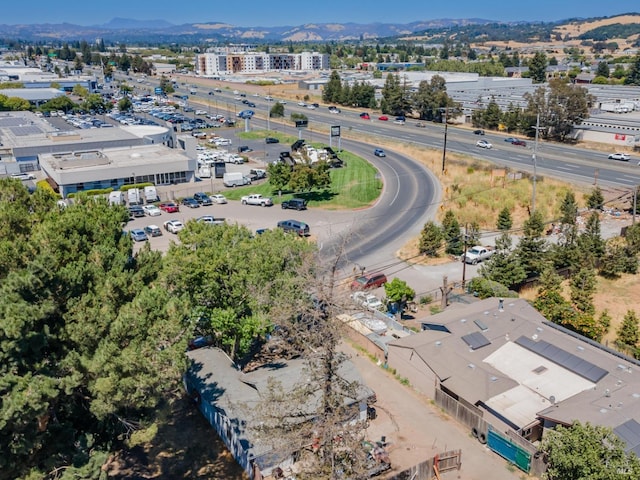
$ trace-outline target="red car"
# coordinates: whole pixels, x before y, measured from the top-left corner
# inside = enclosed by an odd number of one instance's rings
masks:
[[[376,273],[372,273],[366,274],[356,277],[352,282],[350,286],[351,290],[365,290],[379,287],[387,283],[387,276],[383,273],[378,272]]]
[[[526,142],[522,140],[514,140],[512,143],[512,145],[522,146],[526,146]]]
[[[173,202],[164,202],[159,205],[159,208],[164,211],[168,213],[174,213],[179,212],[179,206]]]
[[[369,120],[370,119],[370,115],[368,113],[364,112],[365,113],[361,113],[360,116],[361,119]]]
[[[388,116],[383,116],[385,115],[378,117],[378,120],[383,121],[387,121],[389,120]]]

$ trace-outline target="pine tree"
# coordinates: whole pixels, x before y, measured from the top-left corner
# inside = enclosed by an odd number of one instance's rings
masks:
[[[424,226],[422,230],[419,242],[419,252],[430,257],[439,257],[439,251],[442,247],[443,237],[442,229],[438,225],[431,221],[429,221]]]
[[[463,251],[463,244],[460,225],[452,210],[448,210],[445,214],[445,216],[442,222],[442,228],[444,239],[446,245],[445,249],[446,253],[453,255],[461,255]]]
[[[596,287],[596,278],[592,267],[583,267],[572,276],[570,284],[571,286],[571,300],[575,308],[580,312],[593,316],[595,313],[595,308],[593,302],[593,297]]]
[[[510,210],[508,207],[504,207],[500,212],[498,216],[497,223],[497,229],[503,231],[512,229],[512,223],[513,223]]]
[[[626,347],[631,348],[633,352],[637,349],[640,338],[640,332],[637,315],[634,310],[628,310],[624,317],[623,321],[617,331],[616,344],[620,347],[624,348]]]
[[[604,197],[600,187],[596,186],[590,194],[586,195],[587,207],[591,209],[602,210],[604,203]]]

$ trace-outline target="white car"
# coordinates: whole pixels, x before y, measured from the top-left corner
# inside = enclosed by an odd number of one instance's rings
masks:
[[[298,106],[305,107],[306,105],[307,104],[303,101],[299,101],[301,102],[298,102]]]
[[[215,195],[210,195],[210,199],[211,199],[213,203],[220,204],[226,204],[227,202],[227,200],[225,196],[221,194],[213,194]]]
[[[492,144],[489,142],[485,140],[479,140],[478,142],[477,140],[476,146],[480,147],[481,148],[490,149],[492,148]]]
[[[146,215],[151,216],[157,216],[161,215],[162,212],[158,206],[151,204],[149,204],[142,207]]]
[[[614,153],[609,155],[608,154],[608,159],[618,160],[623,161],[629,161],[631,156],[625,153]]]
[[[30,173],[14,173],[16,174],[11,174],[11,178],[17,179],[20,180],[35,180],[36,176]]]
[[[184,228],[184,226],[182,222],[178,220],[169,220],[163,223],[163,225],[165,230],[171,233],[177,234],[179,232]]]
[[[370,310],[375,310],[384,311],[384,303],[377,297],[375,295],[363,292],[355,292],[352,297],[354,302]]]
[[[195,113],[197,115],[206,115],[207,113],[206,111],[202,110],[196,110]]]
[[[213,143],[217,146],[227,146],[232,145],[232,141],[230,139],[222,138],[216,138]]]

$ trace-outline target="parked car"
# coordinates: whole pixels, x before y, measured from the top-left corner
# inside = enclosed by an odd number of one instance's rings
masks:
[[[373,288],[377,288],[387,283],[387,276],[383,273],[378,272],[374,273],[370,273],[359,276],[351,282],[351,290],[364,290]]]
[[[190,208],[198,208],[201,206],[200,205],[197,200],[196,200],[192,197],[187,197],[182,200],[181,204]]]
[[[196,192],[193,197],[197,202],[203,206],[207,206],[212,205],[213,202],[209,196],[203,192]]]
[[[294,220],[285,220],[277,222],[277,227],[282,229],[286,232],[296,233],[300,236],[308,236],[310,231],[308,224],[300,221]]]
[[[300,198],[291,198],[293,199],[286,200],[281,203],[281,208],[284,209],[307,210],[307,200]]]
[[[15,174],[11,174],[11,178],[17,179],[20,180],[35,180],[35,175],[30,173],[13,173]]]
[[[151,216],[157,216],[161,215],[162,211],[157,206],[152,204],[149,204],[142,207],[146,215]]]
[[[144,230],[147,235],[151,237],[162,236],[162,232],[160,228],[158,226],[154,225],[148,225],[144,227]]]
[[[163,223],[163,225],[165,230],[171,233],[177,234],[180,231],[184,228],[184,226],[182,222],[178,220],[169,220]]]
[[[380,157],[386,157],[386,154],[383,149],[377,148],[375,149],[374,150],[374,155]]]
[[[356,291],[352,296],[354,302],[368,309],[373,310],[384,311],[385,307],[384,303],[376,296],[373,294],[367,293],[360,291]]]
[[[253,150],[253,149],[246,145],[244,145],[238,147],[238,153],[252,152]]]
[[[129,207],[129,213],[131,218],[143,217],[145,216],[145,212],[143,208],[138,205],[134,205]]]
[[[167,213],[174,213],[179,212],[179,206],[173,202],[164,202],[159,205],[159,208]]]
[[[221,225],[225,223],[225,219],[219,218],[217,219],[213,217],[215,216],[210,215],[206,215],[197,218],[197,222],[202,223],[213,225]]]
[[[478,130],[474,130],[473,133],[477,135],[485,135],[485,134],[484,130],[480,129],[476,129]]]
[[[144,230],[140,229],[134,229],[130,231],[130,234],[133,240],[137,242],[143,241],[147,241],[149,239],[148,238]]]
[[[630,159],[630,155],[623,153],[617,152],[619,153],[615,153],[608,155],[608,159],[618,160],[625,161],[629,161]]]
[[[489,142],[485,140],[479,140],[475,145],[481,148],[490,149],[492,148],[492,144]]]
[[[264,207],[273,205],[273,200],[269,197],[264,197],[260,194],[249,194],[251,195],[242,196],[241,201],[242,205],[255,205]]]
[[[220,204],[226,204],[227,202],[227,200],[225,196],[221,194],[213,194],[215,195],[211,195],[210,198],[211,199],[213,203]]]
[[[274,144],[279,143],[279,139],[278,139],[274,137],[266,137],[265,139],[265,143],[270,144]]]

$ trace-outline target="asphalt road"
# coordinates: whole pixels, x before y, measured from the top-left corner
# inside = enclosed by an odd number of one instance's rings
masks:
[[[632,188],[640,183],[640,156],[633,156],[630,162],[622,162],[608,159],[609,152],[595,151],[582,147],[539,141],[535,165],[538,174],[591,185],[596,177],[599,184],[625,188]],[[409,120],[403,125],[394,124],[391,116],[389,121],[379,121],[377,115],[371,114],[371,120],[361,120],[359,114],[367,109],[358,110],[342,109],[342,113],[334,114],[329,112],[326,104],[315,110],[299,106],[290,100],[285,106],[285,118],[292,112],[304,113],[309,119],[310,125],[321,125],[325,127],[332,125],[340,125],[342,129],[356,135],[362,134],[397,140],[402,142],[423,145],[442,150],[444,142],[444,125],[425,122],[426,128],[417,128],[415,120]],[[489,132],[483,136],[474,135],[470,129],[449,125],[447,136],[447,151],[465,154],[489,160],[499,165],[530,172],[534,170],[533,153],[534,140],[523,138],[527,143],[526,147],[512,145],[503,140],[508,136]],[[231,90],[223,90],[213,96],[208,95],[208,89],[200,87],[197,94],[190,97],[190,102],[213,102],[220,108],[227,108],[231,111],[244,109],[244,105],[235,99]],[[255,111],[257,117],[265,117],[273,104],[262,97],[257,97],[247,94],[247,98],[256,104]],[[483,149],[476,146],[476,141],[481,138],[487,140],[493,144],[493,149]],[[180,91],[187,91],[184,86]]]

